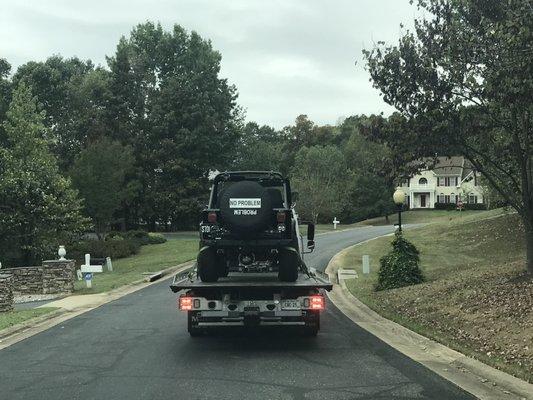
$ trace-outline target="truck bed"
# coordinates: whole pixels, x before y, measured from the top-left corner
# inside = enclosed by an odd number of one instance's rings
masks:
[[[322,277],[316,272],[309,275],[302,273],[299,274],[298,279],[294,282],[283,282],[278,279],[277,273],[232,273],[227,277],[221,278],[216,282],[203,282],[193,274],[191,278],[184,278],[183,275],[176,275],[170,287],[174,293],[184,290],[197,289],[206,289],[210,288],[217,289],[238,289],[242,288],[250,289],[254,288],[267,289],[269,288],[276,289],[323,289],[328,291],[332,290],[332,285],[326,277]]]

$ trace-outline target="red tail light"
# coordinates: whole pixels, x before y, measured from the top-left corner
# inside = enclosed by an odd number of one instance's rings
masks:
[[[193,309],[193,298],[184,296],[179,298],[179,309],[183,311],[188,311]]]
[[[286,216],[285,212],[278,212],[277,215],[277,222],[281,224],[284,223],[285,223],[286,217]]]
[[[317,296],[311,296],[310,299],[310,309],[317,310],[324,310],[325,308],[325,302],[324,297],[320,295],[315,295]]]
[[[209,223],[216,223],[217,221],[217,216],[216,212],[209,212],[207,218]]]

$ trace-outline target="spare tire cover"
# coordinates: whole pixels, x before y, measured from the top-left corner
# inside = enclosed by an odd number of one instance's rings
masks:
[[[224,190],[220,198],[220,214],[223,225],[233,231],[242,232],[255,232],[266,229],[272,217],[272,211],[271,200],[266,189],[256,182],[250,181],[241,181],[235,183]]]

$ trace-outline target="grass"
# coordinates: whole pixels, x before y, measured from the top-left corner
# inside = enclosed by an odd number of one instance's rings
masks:
[[[407,211],[402,213],[402,224],[434,223],[456,221],[465,221],[474,220],[480,216],[485,218],[500,215],[504,212],[501,209],[486,211],[478,211],[468,210],[462,211],[450,210],[423,210]],[[388,220],[384,217],[379,217],[366,220],[351,224],[339,224],[336,229],[341,230],[364,226],[380,226],[397,224],[398,220],[398,214],[396,213],[389,216]],[[316,224],[316,232],[321,233],[333,231],[333,224]]]
[[[404,236],[418,247],[421,253],[421,265],[427,282],[419,285],[379,292],[373,290],[377,277],[380,257],[389,251],[391,237],[380,238],[352,248],[345,252],[338,263],[339,267],[356,269],[359,273],[359,278],[347,281],[347,286],[352,293],[375,311],[413,330],[524,379],[533,381],[533,291],[533,281],[525,275],[523,229],[517,214],[505,214],[501,209],[481,212],[465,212],[459,217],[449,218],[446,211],[438,212],[430,225],[405,231]],[[364,253],[371,256],[371,274],[362,275],[361,258]]]
[[[167,239],[166,243],[142,246],[138,254],[123,259],[113,260],[113,272],[106,272],[93,274],[92,289],[87,289],[84,281],[75,281],[75,291],[79,294],[90,294],[108,291],[133,282],[143,278],[143,273],[148,272],[156,272],[169,267],[177,265],[195,258],[198,250],[198,239],[183,239],[178,236]]]
[[[43,315],[47,314],[58,309],[54,307],[42,307],[38,308],[26,310],[17,310],[9,312],[4,313],[0,313],[0,330],[2,330],[21,323],[27,320]]]

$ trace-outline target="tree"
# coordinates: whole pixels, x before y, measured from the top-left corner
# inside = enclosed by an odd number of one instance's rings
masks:
[[[121,38],[115,56],[107,58],[111,72],[111,94],[110,107],[118,117],[112,122],[114,135],[125,144],[131,144],[134,150],[139,181],[143,189],[135,202],[138,217],[150,222],[153,229],[157,222],[167,225],[169,221],[176,227],[190,226],[196,222],[197,213],[201,206],[200,199],[207,190],[209,170],[226,168],[234,161],[241,127],[240,111],[236,104],[237,89],[219,76],[221,55],[213,49],[210,42],[203,39],[195,32],[189,33],[176,24],[170,32],[162,30],[161,25],[148,22],[135,27],[128,38]]]
[[[340,210],[345,194],[345,190],[349,176],[348,169],[342,152],[334,146],[315,146],[311,147],[303,147],[296,155],[294,168],[292,174],[292,184],[298,193],[298,208],[302,215],[317,223],[320,217],[324,220],[334,217]]]
[[[131,191],[126,178],[133,171],[134,157],[131,147],[124,146],[107,138],[102,138],[82,151],[75,161],[70,173],[73,183],[85,200],[85,208],[87,215],[91,217],[98,237],[103,239],[111,224],[116,221],[115,214],[119,209],[131,196]]]
[[[5,135],[3,127],[3,122],[5,118],[6,114],[11,98],[11,84],[8,78],[11,68],[10,64],[4,59],[0,59],[0,146],[2,146],[5,140]]]
[[[69,181],[60,175],[56,160],[48,148],[46,130],[43,122],[45,117],[44,113],[38,110],[36,101],[26,83],[20,83],[15,90],[3,125],[6,136],[6,145],[0,149],[0,254],[7,265],[21,263],[28,265],[41,261],[43,257],[52,257],[60,244],[68,244],[78,236],[87,226],[87,221],[81,214],[82,205]]]
[[[281,169],[283,173],[288,174],[292,169],[294,165],[296,155],[301,148],[314,146],[316,145],[323,146],[336,144],[336,135],[335,128],[331,126],[318,126],[305,115],[299,115],[295,120],[295,124],[284,128],[281,133],[284,138],[283,159],[281,165]]]
[[[60,56],[53,56],[42,62],[31,61],[19,67],[13,77],[13,85],[17,86],[22,82],[29,86],[39,105],[45,112],[44,122],[50,141],[50,148],[57,158],[61,171],[65,172],[70,168],[75,157],[87,144],[89,140],[94,140],[94,131],[106,126],[103,122],[95,120],[94,116],[106,107],[101,95],[101,90],[91,90],[90,86],[99,85],[96,78],[102,79],[106,72],[101,69],[91,77],[86,77],[95,71],[94,66],[91,61],[82,61],[76,58],[64,59]]]
[[[382,43],[372,50],[365,52],[369,71],[375,86],[381,90],[385,101],[394,106],[412,121],[413,134],[400,138],[388,137],[401,152],[410,149],[415,157],[436,153],[465,156],[503,198],[518,211],[525,226],[527,249],[527,270],[533,275],[533,129],[533,112],[531,100],[533,94],[533,8],[529,0],[455,0],[451,1],[431,0],[419,0],[418,7],[432,14],[430,18],[415,20],[415,33],[408,32],[401,38],[397,46],[387,47]]]
[[[254,122],[249,122],[244,127],[239,147],[239,151],[233,167],[236,170],[267,170],[280,171],[284,153],[285,138],[278,132],[274,129],[268,126],[260,126]]]
[[[388,215],[394,212],[395,207],[391,197],[399,177],[398,169],[393,158],[392,153],[385,143],[379,143],[370,140],[369,127],[373,126],[372,122],[377,116],[353,116],[345,119],[341,126],[339,135],[342,139],[339,145],[345,156],[348,167],[353,172],[353,177],[350,181],[347,189],[348,193],[343,210],[342,218],[347,222],[357,221],[383,215],[388,219]],[[388,121],[383,119],[388,126]]]

